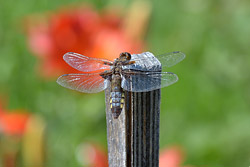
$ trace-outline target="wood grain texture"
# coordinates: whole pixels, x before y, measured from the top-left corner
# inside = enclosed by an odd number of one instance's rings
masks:
[[[160,90],[156,90],[149,92],[136,93],[130,92],[125,92],[125,107],[122,112],[118,119],[113,119],[109,105],[109,92],[107,89],[106,94],[106,102],[107,106],[106,110],[107,128],[109,167],[159,167],[159,128],[160,106]]]
[[[107,131],[108,151],[108,153],[109,167],[125,167],[127,166],[127,162],[126,139],[127,132],[126,131],[126,125],[124,107],[118,119],[115,119],[112,115],[109,102],[110,98],[110,89],[106,89],[105,93],[106,101],[106,113]]]
[[[159,164],[159,121],[160,107],[159,109],[160,103],[160,90],[155,90],[155,91],[139,93],[133,93],[132,97],[133,101],[132,109],[133,117],[132,115],[133,120],[132,135],[133,136],[132,140],[132,144],[131,144],[133,152],[131,156],[132,161],[131,163],[133,167],[157,167]]]
[[[125,104],[121,113],[118,119],[114,119],[112,115],[109,102],[110,98],[110,88],[105,90],[106,102],[106,111],[107,131],[108,151],[109,167],[159,167],[159,134],[160,102],[161,90],[159,89],[153,91],[136,93],[137,92],[131,92],[125,91]],[[161,71],[161,65],[159,61],[155,59],[152,53],[147,52],[142,54],[134,55],[132,56],[139,58],[143,56],[150,59],[143,59],[140,63],[132,66],[126,68],[136,68],[140,69],[144,71]],[[147,86],[153,86],[149,84],[154,84],[158,85],[159,83],[143,81],[138,77],[131,76],[131,87],[136,88],[140,82],[146,82]]]

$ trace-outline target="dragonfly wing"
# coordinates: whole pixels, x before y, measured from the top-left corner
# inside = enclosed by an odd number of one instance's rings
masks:
[[[129,65],[122,67],[125,69],[130,69],[146,71],[156,71],[156,69],[160,68],[169,67],[173,66],[181,61],[185,58],[185,54],[181,52],[177,51],[176,52],[172,52],[164,54],[158,56],[154,56],[153,54],[149,52],[145,52],[140,54],[133,54],[131,60],[131,61],[135,61],[135,64]],[[161,67],[158,66],[161,65]],[[165,69],[162,70],[165,71]]]
[[[157,56],[156,57],[161,63],[163,67],[165,67],[163,66],[169,67],[173,66],[181,61],[185,58],[185,54],[179,51],[175,51],[177,52],[172,52],[164,54]]]
[[[112,61],[104,59],[93,58],[82,55],[77,53],[69,52],[63,56],[63,58],[69,65],[78,70],[84,72],[100,71],[100,70],[104,71],[105,70],[110,70],[113,63]]]
[[[132,71],[127,73],[127,72],[123,74],[122,84],[122,88],[125,90],[135,92],[145,92],[150,91],[168,86],[178,81],[178,78],[176,74],[169,72],[141,72],[143,71],[138,72]]]
[[[66,74],[61,76],[57,79],[57,83],[64,87],[75,90],[80,92],[89,93],[96,93],[102,91],[108,87],[109,85],[109,80],[104,78],[100,76],[100,73],[87,73],[85,74]]]

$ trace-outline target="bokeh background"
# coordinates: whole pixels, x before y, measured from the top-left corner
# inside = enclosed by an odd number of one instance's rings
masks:
[[[98,145],[105,155],[107,147],[105,114],[104,93],[92,94],[83,94],[63,88],[56,83],[57,77],[73,70],[62,61],[63,54],[69,51],[78,52],[88,56],[114,59],[121,51],[130,51],[134,54],[149,50],[156,55],[177,50],[184,52],[187,56],[184,61],[168,70],[177,74],[180,78],[177,83],[169,87],[162,89],[162,98],[160,126],[160,146],[162,150],[174,146],[183,153],[179,154],[181,165],[220,167],[250,166],[250,160],[250,74],[250,0],[220,0],[216,1],[186,0],[167,1],[163,0],[137,3],[133,1],[116,1],[112,0],[104,1],[75,1],[56,0],[52,1],[44,0],[33,1],[29,0],[17,1],[10,0],[2,1],[0,7],[0,115],[0,160],[5,162],[5,167],[11,167],[12,161],[17,162],[17,166],[29,166],[29,164],[41,162],[41,166],[52,167],[61,167],[86,166],[88,153],[79,150],[92,146],[92,151]],[[29,162],[35,154],[40,151],[39,155],[35,158],[37,162]]]

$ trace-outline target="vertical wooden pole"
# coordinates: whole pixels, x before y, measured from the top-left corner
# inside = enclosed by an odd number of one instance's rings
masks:
[[[109,101],[110,95],[110,89],[105,90],[106,102],[106,111],[107,131],[108,151],[108,153],[109,167],[126,167],[127,165],[127,153],[126,146],[127,148],[126,139],[127,132],[126,125],[126,116],[124,110],[123,108],[123,110],[118,118],[119,119],[114,119],[111,112],[110,107]]]
[[[131,156],[133,161],[132,166],[135,167],[139,166],[140,167],[158,167],[159,163],[159,121],[160,107],[159,109],[160,103],[160,90],[155,90],[155,91],[139,93],[133,93],[133,103],[134,101],[133,108],[133,125],[132,132],[133,136],[132,141],[133,155]]]
[[[125,91],[125,106],[122,111],[118,119],[114,119],[111,112],[109,102],[110,89],[106,89],[105,93],[106,99],[106,113],[107,129],[108,151],[109,167],[159,167],[159,135],[160,101],[160,97],[161,91],[158,89],[153,91],[137,93]],[[159,67],[156,71],[160,71],[161,66],[159,64],[156,60],[156,64],[153,63],[154,67]],[[134,84],[141,81],[133,79],[131,82]],[[144,67],[148,63],[143,63]],[[151,65],[152,66],[152,61],[150,61]]]
[[[107,107],[106,111],[107,117],[107,129],[108,147],[109,167],[159,167],[159,131],[160,101],[160,90],[153,90],[155,91],[141,93],[125,92],[125,105],[126,105],[118,119],[114,119],[111,112],[109,108],[109,91],[106,91],[106,99]]]

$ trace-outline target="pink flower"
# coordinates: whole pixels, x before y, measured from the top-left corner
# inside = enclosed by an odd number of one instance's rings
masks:
[[[93,167],[108,167],[108,162],[107,153],[103,150],[104,149],[96,144],[84,143],[80,145],[79,146],[77,150],[77,158],[80,163],[84,166]]]
[[[183,157],[184,157],[183,153],[181,149],[177,147],[170,147],[172,148],[164,149],[160,152],[159,165],[159,167],[181,167],[181,165],[183,161]]]
[[[78,160],[83,166],[96,167],[108,167],[108,162],[107,153],[99,146],[95,144],[83,143],[78,147],[77,152],[77,156]],[[160,151],[159,166],[160,167],[182,167],[182,164],[184,160],[184,154],[180,147],[174,146],[173,147],[167,148]],[[190,166],[184,166],[187,167],[192,167]]]

